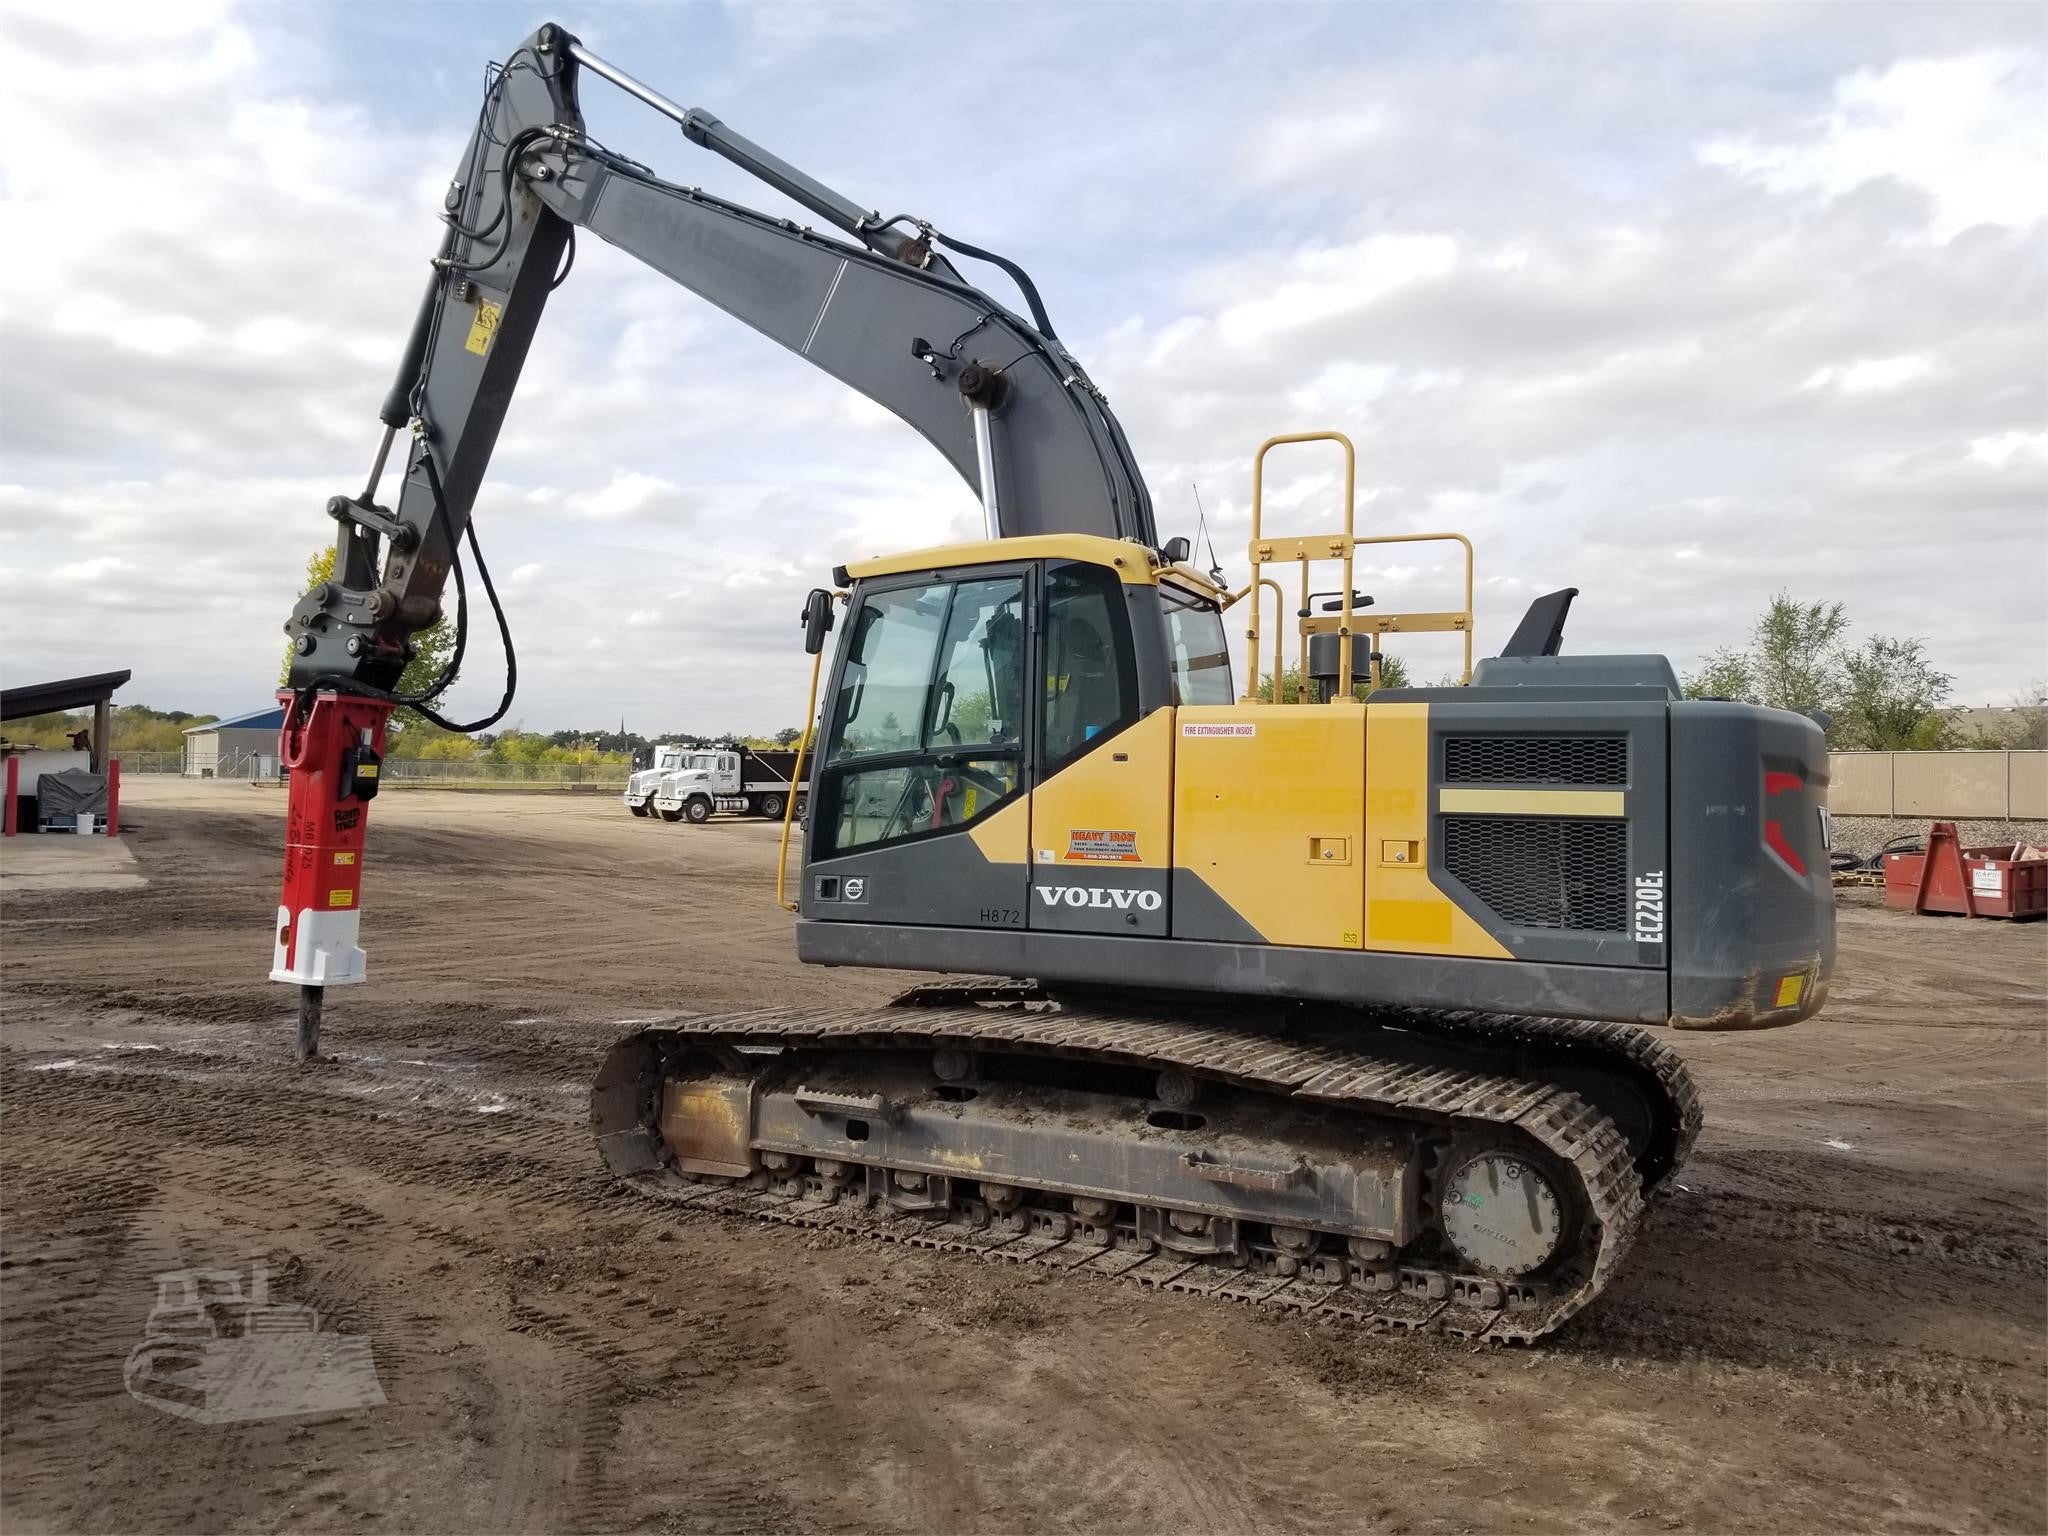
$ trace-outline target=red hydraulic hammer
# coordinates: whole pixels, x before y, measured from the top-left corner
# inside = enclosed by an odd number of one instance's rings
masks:
[[[271,979],[301,987],[296,1053],[300,1062],[316,1058],[325,986],[362,982],[366,976],[366,954],[357,944],[363,855],[368,805],[379,787],[387,720],[394,706],[387,701],[325,690],[306,696],[286,691],[278,694],[286,709],[280,742],[280,763],[289,777],[285,862]]]

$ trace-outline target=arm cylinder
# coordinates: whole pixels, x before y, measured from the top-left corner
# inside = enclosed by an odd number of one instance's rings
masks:
[[[878,216],[730,128],[712,114],[678,105],[576,42],[571,42],[568,52],[578,63],[677,123],[690,141],[717,154],[858,239],[879,253],[920,266],[932,258],[916,237],[879,227]],[[913,245],[920,245],[922,260],[910,252]]]

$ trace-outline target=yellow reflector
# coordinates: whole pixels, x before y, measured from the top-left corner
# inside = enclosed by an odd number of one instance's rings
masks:
[[[1800,1002],[1804,991],[1805,979],[1804,975],[1790,975],[1782,978],[1777,984],[1774,1006],[1778,1008],[1796,1007]]]

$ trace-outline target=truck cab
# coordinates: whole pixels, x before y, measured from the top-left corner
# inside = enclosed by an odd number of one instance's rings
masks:
[[[805,811],[804,785],[791,783],[795,754],[787,751],[757,751],[740,742],[688,752],[676,769],[660,778],[651,806],[664,820],[701,823],[720,813],[781,819],[793,794],[799,819]]]
[[[661,778],[652,804],[659,815],[670,822],[685,819],[700,823],[709,819],[722,800],[735,800],[741,789],[739,753],[723,750],[697,750],[689,752],[672,770]]]
[[[631,773],[622,798],[627,809],[636,817],[648,817],[655,813],[654,800],[661,781],[665,776],[682,768],[687,749],[678,744],[660,744],[655,747],[653,762],[647,767]]]

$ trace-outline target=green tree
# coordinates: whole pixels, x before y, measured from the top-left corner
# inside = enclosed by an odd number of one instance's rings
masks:
[[[475,756],[477,749],[476,743],[468,736],[448,731],[423,719],[415,721],[391,742],[389,752],[392,757],[431,759],[465,759]]]
[[[410,637],[416,653],[400,675],[395,692],[413,694],[422,692],[438,679],[453,649],[454,639],[453,615],[445,613],[439,621]],[[333,577],[335,548],[327,544],[307,560],[305,582],[301,589],[300,597]],[[393,720],[393,731],[409,729],[428,723],[415,711],[408,708],[399,711]],[[293,652],[287,644],[278,679],[281,685],[288,680]]]
[[[1724,647],[1705,658],[1699,670],[1682,680],[1685,697],[1695,699],[1725,699],[1751,703],[1758,697],[1758,687],[1746,652]]]
[[[1411,686],[1410,675],[1404,661],[1398,656],[1382,652],[1381,686],[1385,688],[1403,688]],[[1298,663],[1285,667],[1281,682],[1280,698],[1287,703],[1297,699],[1297,690],[1301,681],[1301,672]],[[1354,683],[1353,695],[1362,701],[1374,691],[1371,684],[1363,678],[1363,645],[1360,645],[1358,665],[1361,669],[1361,679]],[[1258,700],[1268,703],[1274,702],[1274,682],[1269,668],[1262,677],[1258,690]]]
[[[1928,750],[1953,745],[1954,727],[1942,711],[1954,679],[1935,668],[1925,655],[1923,640],[1875,636],[1863,646],[1842,655],[1843,689],[1831,744],[1853,750]]]
[[[1948,744],[1955,733],[1943,709],[1954,680],[1931,663],[1920,639],[1875,635],[1858,647],[1846,642],[1849,623],[1844,603],[1805,602],[1780,591],[1753,625],[1745,646],[1717,648],[1683,681],[1686,697],[1728,699],[1825,717],[1830,747],[1878,750],[1932,749]]]
[[[1842,603],[1801,602],[1780,591],[1754,623],[1744,648],[1722,647],[1705,658],[1700,670],[1685,680],[1683,689],[1689,697],[1723,698],[1805,713],[1839,711],[1847,687],[1843,637],[1848,622]]]
[[[1764,701],[1774,707],[1802,714],[1839,709],[1847,682],[1842,640],[1848,624],[1844,603],[1800,603],[1781,591],[1773,599],[1753,632],[1751,660]]]
[[[2038,681],[2013,698],[2013,712],[2011,717],[1980,729],[1971,745],[1989,749],[2030,750],[2048,749],[2048,682]]]
[[[184,728],[214,721],[214,715],[196,715],[183,711],[159,711],[144,705],[114,707],[109,720],[112,752],[181,752]],[[63,748],[76,732],[92,730],[92,710],[56,712],[8,721],[0,735],[19,745]]]

